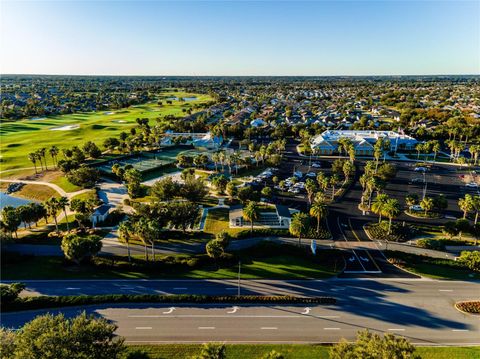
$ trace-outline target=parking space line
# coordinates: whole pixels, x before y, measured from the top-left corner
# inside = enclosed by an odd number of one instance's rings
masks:
[[[151,327],[135,327],[136,330],[150,330],[153,328]]]
[[[215,329],[215,327],[198,327],[199,330],[211,330]]]
[[[262,327],[259,329],[264,330],[278,330],[278,327]]]

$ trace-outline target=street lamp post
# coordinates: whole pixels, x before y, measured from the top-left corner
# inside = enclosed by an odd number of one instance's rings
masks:
[[[241,270],[241,262],[239,259],[238,268],[238,287],[237,296],[240,296],[241,286],[240,286]]]

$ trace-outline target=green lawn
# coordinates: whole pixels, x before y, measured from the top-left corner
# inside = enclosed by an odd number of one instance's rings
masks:
[[[50,181],[50,183],[58,185],[61,188],[66,192],[74,192],[78,191],[82,189],[82,187],[73,184],[64,176],[60,176]]]
[[[459,263],[452,260],[444,259],[439,259],[393,251],[385,251],[387,258],[402,261],[399,263],[394,263],[405,269],[419,275],[434,279],[472,280],[476,279],[480,279],[480,273],[476,273],[466,268],[462,267]]]
[[[54,144],[60,148],[70,147],[74,145],[83,145],[86,141],[92,140],[100,146],[105,138],[116,136],[123,131],[127,131],[136,124],[136,118],[144,118],[155,119],[160,116],[173,115],[184,115],[182,108],[191,108],[194,104],[205,103],[212,100],[210,96],[199,94],[189,94],[177,92],[163,94],[184,97],[196,96],[196,100],[183,102],[175,101],[170,105],[163,101],[163,106],[158,106],[155,102],[118,110],[50,116],[40,120],[26,120],[2,122],[0,133],[2,139],[0,148],[3,170],[33,166],[27,157],[28,153],[43,147],[49,148]],[[65,126],[75,126],[72,130],[53,130]],[[51,164],[51,157],[46,160]]]
[[[66,266],[62,257],[41,256],[28,258],[10,258],[4,257],[2,263],[2,279],[18,280],[23,279],[77,279],[152,278],[237,278],[238,268],[237,264],[219,269],[216,265],[207,265],[197,269],[188,270],[184,269],[166,270],[152,268],[132,267],[121,267],[85,265],[78,266],[70,265]],[[337,271],[341,269],[342,260],[339,256],[336,262],[332,261],[331,254],[326,259],[315,262],[298,256],[280,255],[252,260],[242,260],[241,272],[244,279],[257,279],[261,278],[278,279],[326,278],[335,275]]]
[[[233,344],[227,346],[226,354],[228,359],[236,359],[259,358],[269,351],[274,350],[284,355],[285,359],[329,359],[328,353],[329,347],[322,345],[274,344]],[[199,354],[201,346],[196,344],[165,344],[162,345],[129,346],[129,351],[139,350],[148,353],[150,359],[182,359],[192,357]],[[477,359],[480,355],[480,347],[417,347],[417,353],[424,359]]]

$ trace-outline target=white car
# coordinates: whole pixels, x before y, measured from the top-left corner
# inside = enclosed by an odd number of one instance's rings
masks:
[[[297,194],[301,191],[297,188],[290,188],[288,191],[288,192],[296,194]]]
[[[307,177],[316,178],[317,174],[314,172],[310,172],[306,174]]]
[[[320,163],[313,162],[311,166],[315,168],[321,168],[321,167]]]
[[[303,173],[300,171],[295,171],[294,174],[295,177],[299,178],[303,177]]]
[[[418,212],[419,211],[423,211],[423,208],[419,205],[413,205],[408,208],[412,211]]]
[[[416,172],[426,172],[427,170],[427,168],[425,167],[417,167],[413,170]]]
[[[467,182],[466,187],[471,188],[478,188],[478,184],[474,182],[469,182],[471,183],[468,183]]]

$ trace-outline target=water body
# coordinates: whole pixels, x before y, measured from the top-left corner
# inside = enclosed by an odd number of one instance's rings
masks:
[[[19,207],[19,206],[28,204],[33,202],[35,202],[30,200],[22,198],[11,196],[13,195],[8,195],[2,192],[0,192],[0,210],[7,206]]]
[[[188,102],[189,101],[193,101],[197,99],[197,97],[183,97],[183,100]],[[179,100],[179,98],[177,97],[170,96],[172,97],[167,97],[167,100]]]

